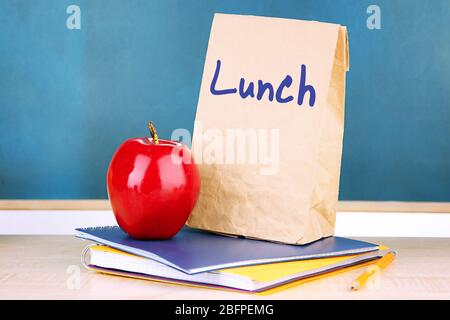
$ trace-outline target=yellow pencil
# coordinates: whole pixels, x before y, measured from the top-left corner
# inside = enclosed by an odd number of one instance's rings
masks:
[[[365,285],[367,281],[376,271],[377,270],[373,270],[371,271],[367,270],[362,274],[357,278],[357,279],[353,281],[351,286],[351,290],[358,290],[365,286]],[[395,257],[395,253],[391,251],[386,254],[381,258],[374,264],[373,265],[378,267],[380,271],[386,267],[393,261]]]

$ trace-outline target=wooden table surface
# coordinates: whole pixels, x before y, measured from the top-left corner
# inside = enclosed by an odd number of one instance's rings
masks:
[[[238,299],[242,300],[247,299],[450,299],[450,239],[442,238],[360,238],[363,240],[386,244],[398,251],[398,258],[382,273],[379,283],[374,288],[353,292],[349,290],[350,283],[363,269],[349,271],[336,276],[303,284],[272,295],[264,296],[182,286],[99,274],[85,270],[80,263],[80,254],[87,242],[68,236],[0,236],[0,299]]]

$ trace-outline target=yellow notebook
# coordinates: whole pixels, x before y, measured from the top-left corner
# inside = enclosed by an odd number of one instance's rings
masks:
[[[87,247],[83,255],[83,260],[88,269],[104,273],[135,278],[195,286],[217,288],[229,290],[237,290],[262,294],[267,294],[276,292],[304,282],[310,281],[360,267],[382,256],[391,250],[381,245],[380,250],[361,254],[326,258],[266,264],[217,270],[190,275],[156,261],[131,254],[101,245]],[[88,256],[90,261],[86,261]]]

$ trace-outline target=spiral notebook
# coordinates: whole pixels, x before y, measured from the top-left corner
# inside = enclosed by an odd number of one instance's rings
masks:
[[[103,273],[162,282],[166,282],[205,287],[212,287],[259,293],[302,280],[305,281],[314,277],[335,272],[355,266],[360,266],[365,263],[377,259],[391,250],[380,246],[380,250],[354,255],[285,262],[248,266],[204,272],[196,274],[188,274],[156,261],[127,253],[102,245],[93,245],[86,248],[82,255],[83,262],[87,269]]]
[[[170,240],[156,240],[144,241],[131,238],[117,226],[107,226],[76,229],[76,236],[83,239],[90,240],[129,253],[154,260],[189,274],[194,274],[203,272],[244,266],[320,258],[350,255],[379,250],[378,245],[362,241],[339,237],[328,237],[306,245],[294,245],[274,243],[266,241],[230,237],[198,230],[186,227]]]

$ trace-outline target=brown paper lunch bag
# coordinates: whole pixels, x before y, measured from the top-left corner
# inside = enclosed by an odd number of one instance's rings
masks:
[[[349,67],[347,29],[337,24],[276,18],[221,14],[216,14],[213,19],[198,103],[192,143],[192,151],[199,168],[202,184],[198,202],[187,223],[191,227],[222,233],[291,244],[306,244],[334,233],[344,126],[345,77]]]

